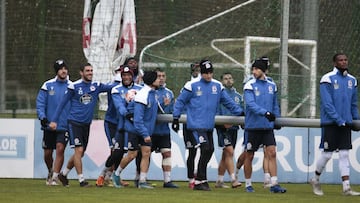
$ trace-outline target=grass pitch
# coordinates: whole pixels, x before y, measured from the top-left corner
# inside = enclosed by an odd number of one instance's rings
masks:
[[[249,203],[254,202],[258,203],[285,202],[305,202],[309,203],[314,202],[318,203],[343,202],[349,203],[352,202],[359,202],[360,197],[342,196],[342,185],[335,185],[323,184],[322,187],[325,195],[321,197],[314,195],[310,185],[306,184],[280,184],[288,190],[283,194],[271,194],[268,189],[264,189],[261,183],[254,183],[255,193],[246,193],[243,186],[235,189],[219,189],[214,187],[215,183],[211,182],[210,184],[212,191],[193,191],[187,187],[187,182],[174,182],[181,187],[177,189],[168,189],[162,188],[162,182],[158,181],[150,181],[158,185],[153,189],[139,189],[135,188],[131,181],[129,187],[119,188],[107,187],[97,188],[95,185],[95,180],[90,180],[91,188],[80,188],[77,180],[70,180],[70,187],[56,186],[46,186],[44,179],[0,179],[0,202],[83,202],[87,203],[96,202],[120,202],[165,203],[181,203],[194,202],[198,203],[205,202],[207,203],[218,202],[224,203],[229,202],[244,202]],[[353,190],[359,191],[360,187],[357,185],[352,185]]]

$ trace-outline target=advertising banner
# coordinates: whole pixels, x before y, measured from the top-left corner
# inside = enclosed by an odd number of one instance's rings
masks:
[[[42,140],[42,133],[38,120],[26,119],[0,119],[0,165],[1,163],[0,177],[27,178],[46,178],[47,174],[47,170],[43,158],[43,151],[41,146]],[[275,131],[277,146],[278,177],[280,182],[303,183],[307,182],[314,174],[315,164],[321,153],[318,147],[320,142],[321,132],[321,128],[303,128],[285,127],[280,130]],[[110,152],[104,131],[103,120],[94,120],[91,126],[90,138],[87,150],[83,158],[83,172],[86,179],[96,179],[100,173]],[[187,152],[185,149],[181,130],[177,133],[171,131],[172,147],[172,180],[187,180],[186,164]],[[350,152],[350,166],[351,182],[354,184],[360,184],[360,177],[356,175],[360,172],[360,162],[358,158],[360,155],[360,134],[357,132],[353,132],[353,148]],[[334,153],[333,158],[328,163],[321,177],[321,181],[325,183],[341,183],[340,174],[338,168],[338,153]],[[221,158],[222,148],[218,147],[216,131],[214,131],[214,135],[215,151],[208,165],[208,179],[214,182],[217,178],[217,172],[218,164]],[[151,180],[163,180],[163,175],[161,167],[162,159],[160,154],[152,152],[148,178]],[[263,182],[262,162],[263,158],[263,152],[261,148],[255,155],[253,162],[253,173],[252,180],[255,182]],[[134,161],[122,172],[121,177],[126,180],[132,180],[135,176],[135,163]],[[238,133],[238,138],[234,156],[234,162],[243,150],[243,131],[241,128]],[[65,153],[65,161],[64,168],[69,158],[73,153],[73,149],[68,146]],[[77,175],[74,168],[69,175],[69,179],[77,179]],[[244,182],[243,169],[241,169],[239,176],[240,180]],[[225,181],[231,180],[227,173],[225,175]]]
[[[0,177],[4,177],[9,178],[13,177],[24,178],[33,178],[34,164],[34,119],[0,119],[0,163],[1,167],[0,172]]]

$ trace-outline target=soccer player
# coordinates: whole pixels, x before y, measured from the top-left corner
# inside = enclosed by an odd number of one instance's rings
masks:
[[[218,138],[218,143],[219,147],[221,147],[223,151],[221,160],[219,164],[218,171],[218,178],[215,185],[216,188],[228,188],[230,187],[224,184],[224,177],[225,171],[229,171],[228,172],[231,178],[231,183],[232,181],[231,187],[234,188],[241,186],[236,177],[234,171],[234,165],[233,156],[238,134],[239,126],[234,126],[230,124],[223,125],[217,125],[216,127]],[[224,91],[234,100],[236,104],[243,108],[243,100],[242,95],[239,94],[233,86],[234,80],[230,72],[225,72],[227,73],[222,74],[220,78],[222,83],[224,87]],[[232,115],[229,110],[222,105],[219,106],[218,113],[220,115]]]
[[[114,153],[113,159],[117,159],[121,163],[115,168],[116,170],[112,175],[112,180],[115,187],[120,188],[122,185],[121,181],[120,174],[131,161],[136,158],[138,152],[138,148],[131,144],[131,140],[128,141],[128,135],[135,131],[133,126],[134,104],[134,98],[137,93],[142,87],[142,86],[135,84],[133,80],[134,74],[132,71],[132,69],[125,65],[121,71],[121,76],[122,80],[121,84],[113,88],[111,93],[118,116],[119,114],[118,132],[115,137],[115,145],[113,155]],[[124,158],[123,155],[128,149],[128,152]]]
[[[359,119],[358,108],[357,81],[355,77],[348,73],[348,57],[343,53],[338,53],[333,56],[333,70],[323,75],[320,81],[320,98],[321,102],[320,111],[320,118],[322,133],[322,138],[320,146],[322,150],[320,158],[317,160],[316,165],[315,176],[309,181],[313,188],[313,194],[321,196],[324,194],[320,185],[320,177],[328,161],[331,159],[334,152],[339,152],[339,168],[342,181],[344,195],[356,196],[360,195],[360,193],[352,190],[350,184],[349,150],[352,149],[351,134],[353,120]]]
[[[248,135],[247,143],[245,144],[246,148],[246,152],[244,164],[244,169],[246,189],[247,192],[254,192],[251,181],[252,169],[252,161],[255,153],[261,145],[265,146],[266,148],[265,152],[269,160],[269,168],[271,184],[270,191],[274,193],[285,193],[286,189],[281,187],[278,183],[276,157],[276,143],[273,130],[275,118],[280,116],[280,110],[277,98],[277,88],[275,83],[267,79],[265,73],[269,65],[263,60],[256,60],[252,65],[252,71],[254,78],[249,80],[244,87],[244,98],[246,106],[245,121],[245,131],[247,131]]]
[[[37,112],[38,117],[41,122],[41,128],[43,131],[43,135],[42,146],[44,150],[44,160],[48,170],[48,176],[46,181],[46,185],[58,185],[57,180],[64,161],[64,153],[68,139],[67,117],[69,112],[70,105],[66,105],[63,112],[60,115],[58,127],[55,131],[50,129],[48,125],[54,114],[56,109],[60,102],[62,97],[66,94],[67,90],[67,86],[72,82],[68,79],[68,67],[63,59],[59,59],[55,61],[53,66],[56,75],[55,78],[49,80],[44,82],[37,96],[36,104]],[[56,148],[56,152],[55,161],[53,159],[53,152]]]
[[[187,124],[183,122],[183,138],[185,147],[188,151],[188,155],[186,165],[187,163],[187,175],[189,183],[188,182],[188,187],[192,189],[194,188],[195,183],[195,179],[197,172],[195,169],[195,164],[196,166],[195,160],[197,153],[199,149],[195,147],[192,143],[195,143],[194,136],[192,135],[192,131],[187,129]],[[199,62],[195,62],[190,65],[190,68],[191,80],[200,79],[201,79],[200,66]],[[185,108],[183,112],[186,112]]]
[[[57,125],[59,122],[59,118],[65,106],[69,103],[71,104],[68,119],[68,125],[70,140],[70,146],[74,148],[74,152],[67,164],[67,166],[63,172],[58,175],[59,179],[64,186],[68,186],[68,182],[67,175],[72,168],[75,167],[78,177],[80,187],[88,187],[89,183],[85,179],[83,174],[82,159],[86,150],[89,138],[90,125],[92,121],[94,110],[98,100],[98,95],[103,92],[109,92],[113,86],[97,82],[92,81],[93,73],[93,66],[89,63],[87,63],[80,68],[81,79],[78,80],[69,85],[66,93],[58,106],[49,126],[53,130],[57,129]]]
[[[186,106],[187,118],[187,128],[192,131],[193,135],[199,138],[200,144],[200,155],[197,175],[195,179],[195,183],[194,190],[199,190],[210,191],[209,184],[208,186],[206,167],[214,151],[213,136],[214,122],[217,109],[219,104],[223,104],[227,108],[235,115],[241,115],[243,112],[242,108],[235,103],[225,92],[221,83],[213,78],[213,66],[209,60],[202,60],[200,63],[201,75],[201,79],[193,80],[186,83],[182,91],[176,101],[174,107],[172,129],[177,132],[179,129],[179,118]],[[195,145],[198,143],[193,143],[191,144]]]
[[[263,146],[264,157],[263,158],[263,163],[264,181],[264,185],[263,183],[264,188],[270,188],[271,186],[271,182],[270,178],[271,178],[269,170],[269,160],[268,155],[266,152],[266,146]],[[239,171],[242,166],[243,166],[245,158],[246,152],[245,148],[244,146],[244,150],[239,156],[236,163],[236,171],[235,169],[236,178],[238,178]],[[266,63],[267,66],[265,70],[265,75],[267,79],[268,80],[273,81],[273,79],[272,78],[267,76],[268,72],[270,68],[270,61],[268,57],[267,56],[263,56],[258,59]],[[244,130],[244,135],[243,144],[245,145],[247,142],[248,137],[247,139],[248,134],[246,130]],[[250,80],[254,78],[253,74],[252,76],[248,77],[244,83],[245,86],[245,83],[249,80]],[[275,125],[274,124],[274,129],[278,130],[281,129],[281,126]]]
[[[178,186],[171,181],[171,141],[169,124],[164,122],[162,123],[156,123],[155,127],[154,132],[151,138],[152,140],[152,151],[160,152],[162,156],[162,166],[164,179],[163,188],[178,188]],[[158,103],[159,108],[159,112],[164,114],[165,113],[170,114],[173,110],[174,99],[174,95],[172,91],[166,87],[166,74],[164,70],[160,68],[156,69],[157,74],[157,78],[159,79],[159,87],[156,91],[156,96]]]
[[[111,180],[111,176],[114,168],[117,168],[120,163],[121,158],[124,153],[122,147],[121,149],[122,153],[116,155],[112,152],[117,151],[114,148],[115,143],[116,145],[115,136],[118,133],[123,133],[123,129],[118,130],[118,126],[119,122],[123,122],[123,119],[120,119],[115,106],[113,102],[112,95],[108,93],[107,98],[108,104],[108,108],[105,115],[104,123],[104,127],[106,136],[110,149],[110,154],[105,162],[105,166],[101,172],[96,182],[96,186],[101,187],[105,184],[104,183],[108,185]],[[114,70],[115,74],[114,81],[110,85],[114,87],[120,84],[122,80],[121,76],[121,72],[124,72],[124,66],[119,66]],[[125,187],[128,184],[124,182]],[[120,126],[124,126],[121,123]],[[118,148],[118,145],[115,146]]]
[[[138,93],[135,97],[134,116],[134,126],[138,136],[137,137],[138,143],[140,144],[141,156],[142,154],[140,165],[140,176],[138,188],[152,189],[153,187],[146,182],[148,173],[152,142],[151,136],[153,135],[154,130],[156,121],[156,117],[158,109],[156,98],[156,94],[155,90],[159,88],[160,82],[156,71],[145,71],[143,78],[144,86]]]

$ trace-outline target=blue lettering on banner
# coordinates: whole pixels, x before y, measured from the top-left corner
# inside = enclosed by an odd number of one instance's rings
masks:
[[[314,174],[316,163],[321,154],[319,147],[321,136],[321,128],[306,128],[284,127],[280,130],[274,131],[277,145],[277,174],[279,182],[304,183],[308,181]],[[172,170],[171,175],[173,180],[187,180],[187,175],[186,160],[189,152],[185,148],[181,129],[178,133],[171,131],[172,151]],[[42,133],[40,129],[40,124],[36,124],[35,128],[34,149],[34,178],[45,178],[47,174],[47,170],[43,161],[42,138]],[[360,132],[352,132],[352,150],[349,151],[349,155],[351,180],[352,184],[360,184],[360,176],[356,175],[360,172]],[[334,153],[323,171],[321,179],[322,183],[341,183],[340,173],[338,169],[339,159],[338,153]],[[87,179],[96,179],[104,166],[107,158],[107,155],[103,157],[103,163],[99,166],[92,157],[85,152],[83,159],[83,170]],[[209,181],[216,181],[218,170],[218,164],[221,159],[222,148],[218,147],[216,131],[214,131],[214,142],[215,150],[213,155],[207,166],[207,176]],[[150,166],[148,176],[149,180],[162,180],[162,158],[160,153],[152,153]],[[253,168],[252,178],[253,182],[262,182],[264,177],[262,166],[263,156],[263,150],[259,149],[255,154],[252,164]],[[133,160],[122,173],[122,178],[129,181],[135,177],[136,167]],[[234,163],[243,150],[242,144],[244,131],[241,128],[238,133],[238,138],[234,154]],[[65,152],[65,160],[68,160],[75,151],[67,146]],[[20,151],[19,138],[0,136],[0,144],[3,139],[17,139],[17,154]],[[106,139],[102,128],[98,128],[94,136],[100,136],[100,139]],[[109,150],[107,144],[103,146],[96,146],[96,150],[103,150],[108,154]],[[76,171],[72,170],[67,177],[73,179],[77,179]],[[243,169],[241,169],[239,176],[239,180],[244,181]],[[226,172],[225,181],[231,181],[229,176]],[[89,139],[95,139],[91,135]],[[0,146],[0,152],[4,149]],[[4,146],[9,146],[5,142]]]
[[[12,158],[24,159],[26,155],[26,136],[4,136],[0,135],[0,158]]]

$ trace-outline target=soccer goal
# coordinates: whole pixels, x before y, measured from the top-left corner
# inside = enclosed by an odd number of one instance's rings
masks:
[[[239,66],[244,69],[244,81],[250,76],[250,68],[252,59],[256,57],[253,57],[251,52],[252,46],[261,44],[262,48],[258,50],[257,56],[264,55],[274,49],[278,48],[280,45],[280,38],[269,37],[253,36],[247,36],[243,38],[231,38],[213,39],[211,42],[211,47],[220,54]],[[309,47],[310,49],[309,55],[310,59],[310,64],[306,64],[300,59],[293,55],[289,53],[287,54],[290,59],[297,64],[307,72],[310,79],[310,83],[309,92],[305,94],[299,103],[289,111],[285,108],[281,108],[287,112],[282,111],[285,116],[291,116],[304,104],[308,102],[311,104],[309,105],[310,111],[310,117],[315,117],[316,113],[316,88],[317,84],[316,80],[317,74],[317,43],[315,40],[295,39],[288,39],[288,44],[296,46]],[[240,50],[243,49],[243,63],[237,59],[226,53],[227,52],[216,45],[220,43],[228,43],[233,46],[236,42],[240,48]],[[287,74],[281,74],[279,82],[281,86],[287,86],[289,80]],[[287,98],[288,92],[281,92],[281,98]],[[286,102],[282,102],[282,104],[287,104]],[[287,88],[284,89],[288,90]]]

